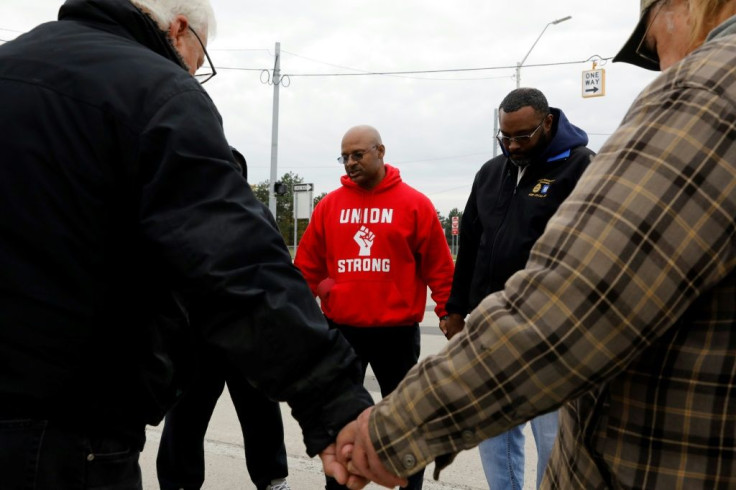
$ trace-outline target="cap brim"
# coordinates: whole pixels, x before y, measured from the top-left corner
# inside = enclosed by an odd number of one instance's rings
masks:
[[[659,63],[648,60],[638,55],[636,51],[639,46],[641,41],[645,34],[647,26],[647,15],[642,15],[639,22],[630,37],[618,53],[613,59],[613,62],[624,62],[650,70],[656,71],[660,71]]]

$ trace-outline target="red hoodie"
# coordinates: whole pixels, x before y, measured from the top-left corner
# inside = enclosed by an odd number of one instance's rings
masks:
[[[454,267],[448,245],[434,206],[426,196],[403,182],[398,169],[385,164],[386,176],[375,188],[367,191],[351,181],[347,175],[341,177],[342,187],[330,193],[319,202],[297,250],[295,261],[315,295],[320,297],[322,308],[326,316],[336,323],[359,327],[408,325],[423,320],[428,285],[437,304],[435,311],[439,317],[446,314],[445,305],[450,293]]]

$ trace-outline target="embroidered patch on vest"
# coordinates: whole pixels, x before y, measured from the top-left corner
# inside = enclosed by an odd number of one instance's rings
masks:
[[[544,179],[540,179],[529,194],[529,197],[546,198],[548,194],[549,190],[551,186],[554,182],[554,180]]]

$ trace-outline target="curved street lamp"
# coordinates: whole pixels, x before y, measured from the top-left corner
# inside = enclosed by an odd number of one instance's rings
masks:
[[[572,16],[567,16],[550,22],[546,25],[533,44],[522,60],[521,62],[517,62],[516,69],[516,87],[519,88],[520,86],[520,72],[521,68],[531,52],[534,48],[539,40],[550,25],[555,25],[568,20],[572,18]]]

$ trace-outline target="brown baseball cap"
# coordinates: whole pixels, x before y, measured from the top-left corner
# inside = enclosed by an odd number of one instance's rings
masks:
[[[641,0],[640,13],[640,18],[638,23],[630,37],[618,53],[613,59],[613,62],[623,62],[635,65],[649,70],[660,71],[659,63],[648,60],[638,55],[636,51],[642,41],[647,29],[648,24],[647,19],[647,14],[651,7],[661,0]]]

